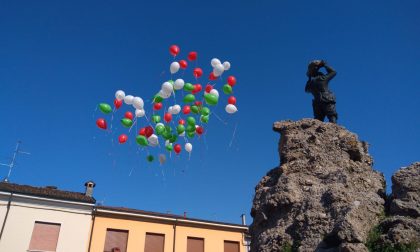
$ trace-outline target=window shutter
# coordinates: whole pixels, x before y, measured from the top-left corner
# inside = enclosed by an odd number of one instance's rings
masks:
[[[205,239],[201,238],[188,237],[187,240],[187,252],[204,252],[204,240]]]
[[[128,231],[126,230],[107,229],[105,243],[104,252],[126,252],[127,250],[128,235]]]
[[[60,224],[40,222],[35,222],[29,247],[29,251],[56,251],[58,241],[59,233],[61,225]]]
[[[164,244],[165,236],[164,234],[160,234],[146,233],[145,248],[144,252],[164,252]]]
[[[239,246],[239,242],[228,241],[224,241],[224,252],[238,252],[240,251]]]

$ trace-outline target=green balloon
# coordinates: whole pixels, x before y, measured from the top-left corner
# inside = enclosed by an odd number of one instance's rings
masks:
[[[132,120],[131,120],[127,118],[123,118],[122,120],[121,118],[121,122],[123,126],[129,128],[127,127],[131,127],[133,123]]]
[[[204,123],[208,123],[209,119],[209,115],[204,116],[204,115],[200,117],[200,121]]]
[[[182,134],[185,130],[185,126],[181,124],[180,123],[177,127],[177,132],[178,134]]]
[[[216,105],[218,102],[218,97],[216,95],[208,93],[205,93],[204,96],[206,103],[210,105]]]
[[[187,134],[189,132],[195,132],[196,131],[196,127],[193,125],[187,125],[186,130]]]
[[[175,83],[173,82],[175,81],[171,80],[166,81],[170,83],[173,85]]]
[[[165,131],[170,132],[168,133],[172,133],[172,128],[168,125],[165,126]]]
[[[147,146],[148,144],[148,142],[146,137],[142,135],[138,135],[136,138],[136,142],[140,145],[143,146]]]
[[[157,125],[155,129],[157,134],[160,135],[164,133],[165,131],[165,127],[162,125]]]
[[[154,157],[152,155],[148,155],[147,158],[148,163],[149,162],[153,162],[154,161]]]
[[[184,103],[190,103],[195,101],[195,96],[191,94],[187,94],[184,98],[184,100],[183,98]]]
[[[190,92],[194,90],[194,85],[193,85],[190,83],[186,83],[184,86],[184,90]]]
[[[196,121],[194,117],[190,116],[189,116],[186,121],[187,121],[188,126],[189,125],[193,125],[193,127],[196,123]]]
[[[169,140],[172,136],[173,135],[169,132],[165,130],[163,134],[162,135],[165,140]]]
[[[101,103],[100,102],[99,107],[102,113],[103,112],[104,114],[108,114],[113,111],[112,110],[112,109],[110,105],[106,103]]]
[[[195,105],[194,105],[192,106],[191,107],[191,112],[195,113],[193,114],[198,114],[199,112],[199,107]]]
[[[163,98],[158,94],[156,94],[153,99],[154,104],[155,103],[158,103],[163,101]]]
[[[173,150],[173,146],[170,144],[171,145],[166,145],[166,150],[168,151],[172,151]]]
[[[203,109],[202,107],[201,114],[204,116],[206,116],[210,114],[210,109],[208,107],[204,107]]]
[[[187,135],[189,138],[193,138],[195,135],[195,131],[191,132],[187,132]]]
[[[169,140],[171,144],[172,143],[173,143],[177,141],[178,137],[176,134],[173,134]]]
[[[155,123],[159,123],[161,121],[161,117],[158,115],[153,115],[152,117],[152,121]]]
[[[232,92],[232,87],[230,85],[226,84],[223,86],[223,92],[226,94],[231,94]]]

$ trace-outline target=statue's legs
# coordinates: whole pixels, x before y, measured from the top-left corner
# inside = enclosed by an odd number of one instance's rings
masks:
[[[336,111],[336,107],[335,103],[327,103],[325,107],[325,113],[327,116],[329,120],[329,122],[333,123],[337,123],[338,115]]]
[[[322,103],[318,101],[312,100],[312,102],[314,118],[321,121],[324,121],[325,116],[326,116],[324,112],[323,113],[323,108]]]

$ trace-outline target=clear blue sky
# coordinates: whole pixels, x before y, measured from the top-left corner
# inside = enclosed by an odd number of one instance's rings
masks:
[[[184,1],[1,1],[0,7],[0,162],[6,162],[19,138],[25,143],[21,146],[32,154],[18,156],[18,165],[12,174],[11,182],[41,186],[56,185],[62,189],[82,191],[84,182],[90,178],[97,183],[94,194],[97,200],[106,204],[181,214],[185,211],[192,217],[239,223],[241,213],[249,214],[255,185],[267,171],[279,164],[277,145],[279,136],[271,130],[273,121],[312,117],[311,96],[303,92],[307,62],[312,59],[326,59],[339,73],[330,85],[338,98],[339,123],[370,143],[370,151],[376,161],[374,167],[384,173],[389,184],[391,174],[397,169],[420,159],[420,34],[420,1]],[[102,101],[112,102],[115,91],[119,89],[147,98],[158,91],[162,82],[168,78],[167,71],[171,58],[167,47],[178,43],[184,56],[191,50],[199,51],[199,63],[209,71],[208,61],[213,57],[230,61],[238,82],[234,89],[240,111],[225,125],[213,117],[208,125],[206,141],[196,142],[190,162],[185,154],[168,162],[165,166],[145,163],[145,152],[136,153],[134,145],[112,146],[109,137],[95,127],[95,106]],[[223,107],[214,109],[226,120]],[[5,176],[8,169],[0,167],[0,175]],[[236,123],[237,127],[234,142],[230,145]]]

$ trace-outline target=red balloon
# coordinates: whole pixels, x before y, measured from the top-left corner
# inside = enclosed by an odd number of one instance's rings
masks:
[[[229,76],[227,79],[229,85],[233,87],[236,83],[236,78],[233,76]]]
[[[105,120],[106,119],[100,118],[98,119],[97,119],[96,123],[98,127],[105,130],[106,128],[107,130],[107,124]]]
[[[160,110],[162,107],[163,106],[162,103],[154,103],[154,107],[153,105],[154,110]]]
[[[165,113],[164,118],[165,122],[169,123],[172,119],[172,114],[168,113]]]
[[[145,129],[145,135],[147,138],[151,136],[154,132],[154,131],[153,127],[149,126],[148,125]]]
[[[180,50],[180,49],[177,45],[174,45],[170,46],[169,50],[172,56],[174,56],[174,57],[179,54]]]
[[[187,68],[188,64],[186,60],[181,60],[179,61],[180,67],[180,68],[185,69]]]
[[[178,154],[181,152],[181,148],[182,149],[180,144],[175,144],[173,150],[174,148],[175,153]]]
[[[120,144],[122,144],[126,142],[128,140],[128,136],[124,134],[121,134],[118,139]]]
[[[127,111],[124,116],[124,117],[128,119],[133,120],[133,114],[129,111]]]
[[[186,122],[182,119],[181,118],[178,122],[179,124],[184,125],[185,123]]]
[[[185,114],[189,114],[191,110],[190,108],[191,107],[187,105],[183,107],[183,113]]]
[[[206,93],[210,93],[210,92],[213,88],[213,86],[209,84],[207,84],[205,90]]]
[[[209,76],[209,80],[216,80],[217,78],[212,71]]]
[[[201,91],[202,89],[202,88],[201,84],[195,84],[194,86],[194,90],[193,88],[192,94],[195,94]]]
[[[118,109],[122,106],[123,102],[122,100],[115,99],[114,101],[114,105],[116,109]]]
[[[204,131],[203,127],[199,126],[197,127],[196,128],[196,132],[198,135],[202,135]]]
[[[194,77],[199,78],[202,76],[203,72],[201,68],[195,68],[193,72]]]
[[[147,136],[146,135],[146,128],[141,128],[139,131],[139,135]]]
[[[236,98],[234,96],[230,96],[228,99],[228,104],[230,104],[235,105],[236,103]]]
[[[190,52],[188,55],[188,60],[193,61],[197,59],[197,52],[193,51],[194,52]]]
[[[194,104],[199,107],[203,106],[202,105],[202,102],[200,101],[195,101],[195,103]]]

